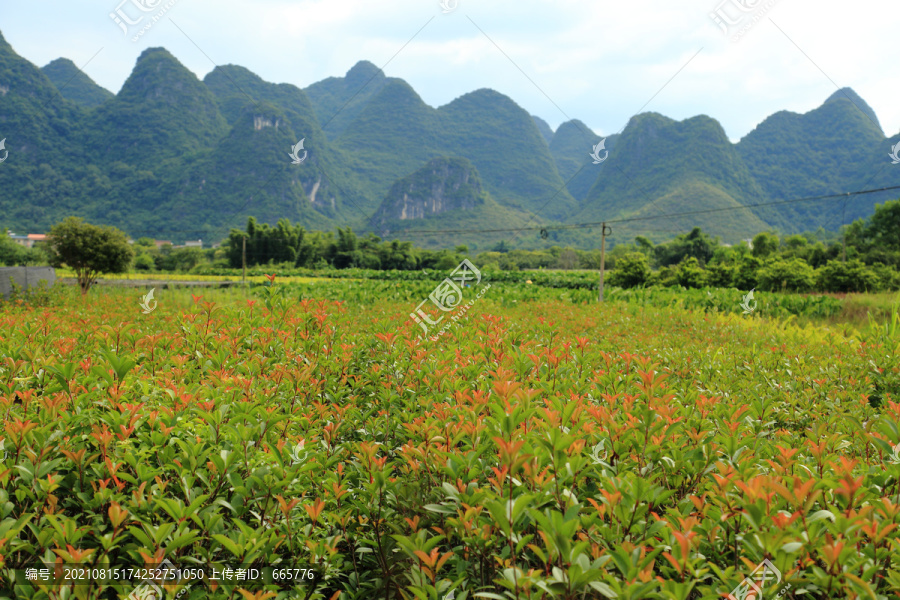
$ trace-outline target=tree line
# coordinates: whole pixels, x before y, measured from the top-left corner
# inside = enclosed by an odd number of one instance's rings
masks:
[[[779,235],[775,232],[760,232],[749,242],[729,245],[697,228],[658,245],[642,235],[631,242],[614,246],[606,256],[610,285],[629,287],[655,285],[697,288],[706,286],[800,292],[819,291],[841,292],[900,290],[900,199],[876,206],[873,215],[845,227],[842,234],[820,230],[814,233]],[[130,245],[124,233],[114,228],[91,225],[73,216],[51,229],[50,239],[67,240],[65,248],[51,241],[28,250],[16,244],[6,235],[0,236],[0,264],[79,264],[78,252],[115,256],[115,260],[98,261],[105,273],[124,270],[192,272],[213,268],[233,269],[266,265],[282,268],[398,270],[403,271],[427,269],[450,270],[469,254],[466,245],[440,251],[418,248],[408,241],[386,241],[373,234],[359,236],[349,227],[328,231],[309,231],[282,218],[274,227],[250,217],[244,230],[234,229],[218,248],[159,248],[151,238],[140,238]],[[513,250],[502,242],[472,258],[482,271],[514,271],[528,269],[600,269],[600,251],[557,247],[540,250]]]

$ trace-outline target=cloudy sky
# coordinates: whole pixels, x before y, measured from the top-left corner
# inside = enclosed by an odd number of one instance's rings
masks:
[[[144,48],[164,46],[201,79],[217,64],[242,64],[268,81],[305,86],[329,76],[342,75],[362,58],[409,82],[429,105],[439,106],[475,89],[490,87],[505,94],[555,128],[570,118],[578,118],[603,136],[619,132],[636,112],[654,111],[679,120],[704,113],[717,119],[733,141],[743,137],[768,115],[779,110],[805,112],[815,108],[840,87],[851,87],[874,108],[887,135],[900,131],[900,105],[897,85],[900,62],[895,51],[900,19],[900,3],[886,0],[671,0],[444,0],[451,11],[444,13],[438,0],[77,0],[0,0],[0,31],[19,54],[41,67],[59,56],[70,58],[98,83],[116,93]],[[136,41],[131,38],[168,4],[171,8]],[[123,31],[110,15],[139,22]]]

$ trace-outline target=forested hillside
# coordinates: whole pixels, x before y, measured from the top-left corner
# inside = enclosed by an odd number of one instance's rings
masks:
[[[900,167],[891,166],[887,153],[900,134],[887,139],[873,110],[850,89],[839,90],[816,109],[802,115],[783,111],[770,116],[736,145],[729,141],[717,120],[703,114],[680,122],[652,112],[634,116],[621,133],[603,136],[579,120],[566,121],[555,130],[504,95],[489,89],[474,90],[437,109],[426,104],[405,80],[386,77],[374,64],[362,60],[342,77],[332,77],[305,87],[267,82],[242,66],[220,65],[201,80],[163,47],[144,50],[119,93],[112,95],[63,57],[40,69],[23,58],[0,36],[0,135],[10,156],[0,167],[0,225],[19,231],[42,232],[70,214],[119,227],[134,237],[220,240],[251,216],[270,225],[283,218],[312,230],[348,225],[361,232],[379,231],[429,247],[449,247],[462,242],[484,251],[500,241],[539,248],[561,243],[587,248],[598,244],[596,230],[552,230],[553,225],[633,219],[627,227],[616,227],[612,242],[627,241],[642,233],[659,240],[696,226],[731,243],[773,228],[786,233],[836,228],[872,213],[875,204],[899,196],[893,192],[831,201],[792,203],[795,198],[900,185]],[[482,187],[479,203],[463,202],[451,210],[417,212],[401,219],[390,210],[399,190],[441,160],[466,160]],[[551,227],[547,240],[533,234],[478,234],[479,229],[517,228],[526,225]],[[607,158],[598,164],[588,154],[603,139]],[[288,154],[302,139],[305,158],[296,165]],[[418,190],[417,203],[436,202]]]

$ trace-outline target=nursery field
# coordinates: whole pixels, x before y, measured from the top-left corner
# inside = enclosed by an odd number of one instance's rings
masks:
[[[531,599],[895,598],[900,591],[900,318],[858,331],[795,322],[783,301],[757,294],[758,310],[743,315],[741,294],[722,291],[662,302],[644,291],[600,305],[591,289],[554,289],[500,281],[465,293],[471,305],[442,337],[427,337],[411,315],[434,288],[435,281],[325,281],[285,283],[269,278],[251,289],[158,290],[152,312],[141,311],[141,291],[98,287],[82,299],[73,288],[36,304],[13,302],[0,307],[0,409],[4,414],[0,468],[0,597],[37,599],[106,598],[408,600]],[[810,310],[832,310],[816,299]]]

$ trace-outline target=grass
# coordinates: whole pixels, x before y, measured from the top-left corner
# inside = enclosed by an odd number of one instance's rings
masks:
[[[230,282],[243,280],[239,274],[235,276],[201,275],[186,273],[160,272],[131,272],[122,274],[103,274],[99,279],[118,281],[124,280],[129,281],[173,281],[196,282]],[[325,278],[294,276],[281,277],[287,283],[310,283],[318,281],[325,281]],[[76,273],[68,269],[60,268],[55,270],[57,278],[76,278]],[[247,282],[259,284],[265,283],[266,279],[264,275],[255,275],[246,277]]]

